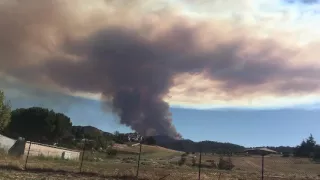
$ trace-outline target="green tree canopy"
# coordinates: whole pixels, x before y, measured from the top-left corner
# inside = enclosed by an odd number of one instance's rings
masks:
[[[11,122],[8,129],[12,135],[17,136],[21,136],[27,139],[32,141],[53,143],[58,141],[68,134],[70,132],[72,125],[70,118],[65,115],[61,113],[56,113],[52,110],[47,109],[39,107],[32,107],[26,109],[22,108],[12,111],[11,116]]]
[[[10,104],[6,101],[5,97],[4,92],[0,90],[0,132],[3,132],[10,122],[11,118],[11,108]]]

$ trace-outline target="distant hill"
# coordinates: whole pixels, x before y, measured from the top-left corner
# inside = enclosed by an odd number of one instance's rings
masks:
[[[238,145],[229,143],[225,143],[210,141],[195,142],[187,139],[179,140],[174,139],[168,136],[162,135],[158,135],[160,136],[155,136],[151,137],[155,140],[155,145],[174,150],[178,151],[191,152],[199,152],[202,147],[202,152],[206,152],[225,153],[229,151],[235,152],[237,151],[241,151],[245,149],[243,146]],[[108,132],[105,132],[95,127],[89,126],[73,126],[71,132],[71,133],[76,139],[80,139],[85,138],[95,140],[95,139],[103,137],[103,138],[115,141],[117,143],[125,143],[129,141],[133,137],[139,135],[136,133],[120,133],[116,135]]]
[[[195,142],[191,140],[186,139],[180,140],[176,140],[170,137],[166,136],[156,136],[152,137],[156,140],[156,144],[163,147],[179,151],[192,152],[198,152],[203,151],[201,152],[216,153],[227,153],[228,151],[235,152],[242,151],[246,148],[244,146],[236,145],[237,144],[226,143],[211,141],[207,141]]]
[[[226,153],[229,151],[236,152],[243,151],[246,147],[240,145],[229,143],[225,143],[213,141],[206,141],[196,142],[187,139],[177,140],[165,135],[160,135],[151,137],[155,140],[155,145],[174,150],[178,151],[191,152],[199,152],[201,147],[202,152],[213,153],[211,152],[218,153]],[[109,132],[105,132],[95,127],[91,126],[72,126],[71,133],[74,138],[79,139],[86,138],[94,140],[98,137],[102,137],[108,140],[112,140],[118,143],[125,143],[134,137],[139,135],[136,133],[120,133],[116,135]],[[265,147],[274,150],[278,152],[287,152],[292,153],[294,148],[292,147],[287,147],[282,146],[278,147]]]
[[[175,142],[176,140],[168,136],[163,135],[159,135],[157,136],[153,136],[153,137],[155,140],[157,144],[168,143]]]

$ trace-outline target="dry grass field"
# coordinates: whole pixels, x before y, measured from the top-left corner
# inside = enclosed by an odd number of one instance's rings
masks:
[[[132,147],[124,146],[117,147],[119,152],[116,157],[111,158],[104,154],[87,152],[84,159],[82,173],[79,173],[80,161],[71,161],[40,157],[30,157],[28,160],[27,169],[24,169],[25,159],[19,159],[8,156],[4,154],[0,154],[0,179],[8,180],[12,179],[31,180],[39,180],[90,179],[94,180],[101,179],[135,179],[139,146]],[[198,179],[198,167],[191,165],[191,158],[188,158],[185,164],[181,166],[177,165],[182,153],[164,148],[144,145],[142,149],[139,179],[143,179],[156,180],[160,179],[169,180],[194,180]],[[320,164],[316,164],[307,159],[285,158],[277,156],[265,157],[265,180],[313,180],[320,179]],[[208,154],[204,154],[202,157],[203,168],[201,168],[201,180],[253,180],[260,179],[261,175],[261,157],[247,157],[233,156],[231,158],[235,166],[233,170],[229,171],[218,170],[211,167],[209,160],[214,160],[218,163],[219,157]]]

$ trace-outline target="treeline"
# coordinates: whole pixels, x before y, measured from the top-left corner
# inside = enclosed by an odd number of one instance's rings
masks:
[[[57,145],[70,148],[82,148],[84,141],[90,146],[95,149],[105,149],[115,143],[123,144],[133,140],[133,141],[138,140],[138,133],[128,133],[126,134],[117,132],[113,133],[104,132],[92,126],[73,126],[70,118],[62,113],[58,113],[48,109],[39,107],[22,108],[16,109],[12,111],[8,102],[5,102],[5,98],[3,92],[0,93],[0,107],[1,111],[0,116],[0,133],[13,138],[23,137],[27,140],[43,143]],[[201,151],[206,152],[223,152],[243,150],[244,147],[228,143],[223,143],[208,141],[198,142],[194,142],[190,140],[175,140],[166,136],[157,136],[153,137],[145,137],[143,141],[144,144],[157,145],[172,149],[181,151],[198,152],[200,151],[199,146],[201,143]]]
[[[57,113],[49,109],[38,107],[32,107],[30,108],[22,108],[16,109],[11,112],[11,119],[2,132],[5,135],[14,138],[22,137],[30,141],[62,146],[69,148],[82,148],[85,140],[87,145],[87,146],[97,150],[101,149],[105,149],[115,143],[123,144],[129,142],[129,138],[132,141],[137,141],[138,133],[121,133],[117,132],[113,133],[106,132],[91,126],[72,126],[71,118],[61,113]],[[145,137],[143,143],[151,145],[156,145],[175,150],[189,152],[198,152],[200,151],[205,152],[226,153],[232,151],[232,152],[245,150],[243,146],[227,143],[223,143],[210,141],[196,142],[189,140],[176,140],[166,136],[156,136],[152,137]]]
[[[82,148],[84,141],[91,147],[95,149],[105,149],[115,143],[123,144],[128,142],[130,136],[133,140],[139,134],[135,133],[121,133],[117,132],[113,133],[105,132],[94,127],[90,126],[73,126],[70,118],[62,113],[58,113],[48,109],[39,107],[33,107],[29,108],[21,108],[13,110],[10,115],[11,116],[10,120],[5,120],[9,123],[3,129],[2,134],[14,138],[22,137],[31,141],[49,144],[53,144],[70,148]],[[226,153],[230,151],[234,152],[244,150],[243,146],[227,143],[223,143],[210,141],[196,142],[189,140],[175,140],[166,136],[156,136],[154,137],[146,137],[143,142],[143,143],[151,145],[156,145],[175,150],[189,152],[199,152],[200,150],[204,152]]]
[[[212,141],[206,141],[196,142],[189,140],[178,140],[170,139],[169,137],[157,136],[155,138],[154,136],[157,145],[170,149],[187,152],[200,152],[209,153],[224,154],[228,154],[231,152],[239,152],[244,151],[245,147],[238,145],[230,143],[224,143]]]
[[[22,137],[31,141],[49,144],[53,144],[69,148],[82,148],[84,141],[91,147],[97,150],[100,149],[105,149],[115,143],[123,144],[128,142],[130,136],[132,140],[139,134],[133,133],[118,133],[120,132],[111,133],[105,132],[91,126],[72,126],[71,118],[61,113],[57,113],[49,109],[38,107],[32,107],[30,108],[22,108],[16,109],[11,112],[11,119],[2,133],[7,136],[14,138]],[[244,150],[243,146],[227,143],[223,143],[210,141],[196,142],[189,140],[175,140],[165,136],[157,136],[153,137],[146,137],[143,142],[143,143],[151,145],[156,145],[175,150],[189,152],[196,152],[203,151],[201,152],[219,153],[219,154]]]
[[[293,155],[297,157],[304,157],[313,158],[319,160],[320,160],[320,145],[317,145],[317,144],[314,138],[311,133],[311,135],[308,138],[302,141],[300,145],[295,148],[293,152]]]
[[[115,143],[123,143],[128,142],[128,135],[134,136],[135,133],[121,134],[123,133],[115,132],[114,134],[102,131],[94,127],[90,126],[72,126],[71,119],[67,116],[61,113],[57,113],[51,110],[45,108],[37,107],[33,107],[29,108],[22,108],[16,109],[11,112],[11,117],[7,124],[3,129],[1,133],[12,138],[22,137],[30,141],[49,144],[62,146],[69,148],[82,148],[85,141],[87,146],[96,149],[105,149]]]
[[[3,128],[2,134],[14,138],[22,137],[30,141],[49,144],[62,146],[69,148],[82,148],[85,141],[87,146],[96,149],[105,149],[115,143],[123,143],[128,142],[128,135],[134,135],[134,133],[125,134],[117,132],[113,133],[104,132],[94,127],[90,126],[72,126],[71,119],[67,116],[61,113],[57,113],[51,110],[45,108],[37,107],[32,107],[30,108],[22,108],[16,109],[11,112],[11,119],[5,128]]]

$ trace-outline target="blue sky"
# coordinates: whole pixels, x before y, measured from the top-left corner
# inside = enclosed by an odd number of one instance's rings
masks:
[[[319,132],[320,123],[319,119],[320,115],[320,110],[282,109],[284,110],[238,110],[234,109],[206,110],[200,110],[176,108],[170,108],[173,115],[173,123],[184,138],[196,141],[207,140],[226,142],[230,142],[243,145],[248,147],[252,146],[275,145],[273,146],[286,145],[293,146],[298,144],[311,133],[320,141],[320,130]],[[87,105],[83,104],[83,107],[78,105],[71,109],[68,114],[72,117],[74,124],[91,125],[106,131],[113,132],[118,129],[121,132],[129,132],[130,128],[124,127],[117,123],[117,117],[100,111],[100,104],[96,102],[92,102]]]
[[[301,141],[312,133],[316,139],[320,141],[320,133],[319,129],[320,123],[319,119],[320,115],[320,109],[309,110],[301,108],[291,109],[260,110],[240,109],[228,109],[200,110],[180,108],[170,108],[173,115],[173,122],[179,132],[182,134],[183,138],[190,139],[196,141],[208,140],[224,142],[229,142],[242,145],[247,147],[268,145],[277,146],[284,145],[293,146],[298,145]],[[76,98],[77,104],[68,104],[68,109],[64,105],[63,110],[57,106],[51,106],[50,103],[43,104],[43,102],[37,101],[26,101],[22,99],[14,99],[12,102],[13,108],[20,107],[41,106],[55,109],[66,114],[71,118],[74,125],[88,125],[93,126],[105,131],[112,133],[116,131],[125,132],[131,132],[130,128],[119,124],[117,116],[111,113],[103,111],[99,101]]]

